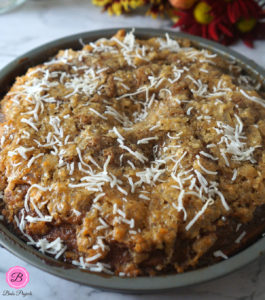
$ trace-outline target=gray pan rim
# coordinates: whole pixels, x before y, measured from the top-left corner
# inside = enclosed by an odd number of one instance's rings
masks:
[[[162,292],[185,287],[209,281],[226,275],[246,265],[265,253],[265,238],[261,238],[251,245],[228,259],[207,267],[179,274],[151,277],[125,278],[121,278],[117,276],[108,276],[92,273],[58,261],[48,256],[41,253],[27,244],[12,233],[4,223],[0,223],[0,243],[10,252],[26,262],[42,270],[67,280],[93,287],[114,292],[141,294],[155,292]],[[86,43],[104,37],[109,38],[121,28],[114,28],[85,32],[69,36],[47,43],[28,52],[15,59],[0,71],[0,83],[1,89],[0,94],[3,96],[14,81],[15,77],[23,74],[29,66],[33,66],[46,60],[53,55],[60,49],[72,48],[75,49],[82,48],[79,39],[81,39]],[[135,28],[135,35],[140,38],[148,38],[156,36],[163,36],[167,33],[174,38],[185,38],[191,40],[194,45],[200,48],[206,48],[228,59],[234,60],[248,72],[253,76],[260,79],[263,84],[265,80],[265,70],[251,60],[236,52],[214,42],[198,37],[183,33],[166,30],[143,28]],[[132,28],[122,28],[128,31]]]

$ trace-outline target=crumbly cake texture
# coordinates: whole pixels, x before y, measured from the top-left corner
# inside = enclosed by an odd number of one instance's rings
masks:
[[[114,37],[85,45],[81,51],[62,50],[49,61],[29,69],[25,75],[17,78],[15,83],[2,101],[3,122],[0,126],[0,183],[3,219],[28,243],[44,253],[91,271],[126,276],[153,275],[162,273],[181,272],[225,259],[243,247],[251,237],[250,229],[257,234],[257,229],[265,223],[257,214],[264,215],[265,191],[265,153],[264,148],[265,126],[265,107],[259,87],[249,76],[242,74],[239,67],[206,50],[196,49],[186,40],[177,41],[168,37],[137,40],[132,32],[119,31]]]

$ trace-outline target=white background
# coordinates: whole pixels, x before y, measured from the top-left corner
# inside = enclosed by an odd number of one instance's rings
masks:
[[[0,299],[58,299],[125,300],[157,299],[198,300],[265,300],[265,261],[264,257],[244,268],[223,278],[208,283],[161,295],[123,295],[104,292],[63,280],[39,270],[25,263],[0,247]],[[134,15],[115,17],[110,17],[106,14],[101,14],[101,9],[93,6],[89,0],[32,0],[8,14],[0,15],[0,69],[16,57],[33,48],[49,41],[68,35],[80,32],[113,27],[137,27],[170,28],[170,21],[160,19],[154,20],[148,17]],[[30,275],[30,282],[23,290],[27,292],[31,291],[33,295],[25,297],[9,296],[2,296],[3,290],[10,289],[5,281],[5,274],[9,268],[16,265],[26,267]],[[265,41],[257,42],[254,50],[246,48],[241,42],[232,48],[257,62],[265,68]]]

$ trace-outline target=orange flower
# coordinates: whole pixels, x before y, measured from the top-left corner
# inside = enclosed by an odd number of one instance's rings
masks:
[[[198,0],[169,0],[169,1],[173,7],[180,9],[188,9],[193,6],[193,4]]]

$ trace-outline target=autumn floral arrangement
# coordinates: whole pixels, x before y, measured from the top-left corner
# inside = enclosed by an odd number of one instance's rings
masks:
[[[141,7],[146,7],[146,14],[155,17],[159,16],[168,17],[173,21],[173,27],[178,27],[183,31],[195,35],[201,36],[218,42],[227,45],[231,44],[241,38],[248,47],[253,47],[253,41],[257,39],[265,39],[265,1],[261,0],[171,0],[91,0],[95,5],[102,6],[105,11],[112,15],[118,15],[130,12]]]

